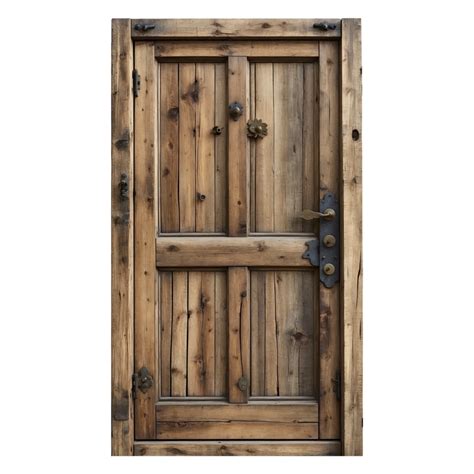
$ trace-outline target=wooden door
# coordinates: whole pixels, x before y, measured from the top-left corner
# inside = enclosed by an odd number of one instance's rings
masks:
[[[134,109],[133,223],[134,372],[133,376],[135,454],[341,454],[342,421],[342,349],[341,284],[337,280],[330,285],[322,283],[320,269],[307,257],[308,243],[319,238],[319,222],[302,220],[302,210],[321,211],[321,200],[329,193],[341,201],[341,122],[345,118],[340,86],[342,63],[339,25],[321,34],[309,34],[298,39],[291,28],[305,24],[295,21],[271,31],[271,23],[261,27],[278,36],[272,41],[261,41],[258,23],[250,22],[250,32],[242,29],[237,40],[219,23],[226,38],[207,40],[205,29],[201,39],[184,27],[163,19],[156,35],[135,21],[134,66]],[[259,119],[265,124],[258,137],[251,135],[251,122]],[[335,220],[343,220],[338,208]]]
[[[147,391],[136,390],[136,434],[139,439],[176,440],[217,439],[300,440],[339,439],[339,401],[335,385],[340,368],[338,286],[328,290],[320,283],[319,272],[304,256],[307,241],[316,238],[318,226],[299,217],[303,209],[319,209],[320,194],[338,192],[338,49],[336,43],[284,42],[275,44],[242,42],[234,47],[218,42],[202,44],[196,41],[187,43],[169,42],[140,43],[135,46],[135,66],[143,85],[135,104],[136,137],[135,280],[135,370],[145,367],[152,375],[154,384]],[[258,118],[267,124],[267,136],[248,138],[247,121]],[[229,104],[237,102],[244,108],[242,116],[231,118]],[[216,125],[223,133],[212,133]]]

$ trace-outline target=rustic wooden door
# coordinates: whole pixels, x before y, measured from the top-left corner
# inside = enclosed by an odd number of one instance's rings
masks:
[[[321,197],[328,192],[338,194],[339,121],[338,76],[338,46],[332,42],[185,42],[144,42],[135,45],[135,66],[141,85],[135,104],[135,322],[135,368],[139,381],[150,373],[150,382],[136,387],[136,438],[151,440],[299,440],[338,439],[340,430],[338,379],[340,370],[338,284],[328,290],[320,281],[320,270],[304,257],[307,242],[318,237],[318,221],[304,221],[299,214],[305,209],[319,210]],[[260,137],[249,136],[248,120],[259,119],[267,126]]]
[[[360,135],[359,23],[355,20],[329,22],[306,20],[197,20],[191,25],[176,20],[114,21],[113,118],[113,202],[113,423],[114,453],[150,454],[357,454],[361,453],[360,342]],[[130,407],[127,377],[132,371],[133,411]]]

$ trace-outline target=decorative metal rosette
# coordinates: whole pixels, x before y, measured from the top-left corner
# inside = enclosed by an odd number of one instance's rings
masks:
[[[267,123],[265,123],[260,119],[255,119],[253,120],[249,120],[247,123],[247,131],[248,129],[247,135],[251,138],[262,138],[268,134],[268,128]]]

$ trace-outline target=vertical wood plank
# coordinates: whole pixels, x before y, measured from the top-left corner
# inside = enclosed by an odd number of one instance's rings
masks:
[[[257,140],[249,140],[249,174],[250,180],[249,185],[250,195],[249,199],[250,229],[251,233],[256,231],[256,144]],[[249,88],[249,119],[256,119],[256,63],[250,63],[249,66],[250,81]]]
[[[187,341],[188,345],[187,358],[187,396],[204,396],[204,390],[203,343],[203,318],[202,295],[202,272],[189,272],[188,276],[189,280],[188,289],[188,332]]]
[[[315,310],[314,299],[314,278],[317,272],[306,271],[301,273],[301,296],[300,305],[301,317],[298,323],[298,331],[295,340],[299,352],[298,371],[299,388],[298,394],[302,396],[316,396],[314,389],[314,382],[316,367],[314,360],[314,345],[315,340],[314,321]]]
[[[250,323],[249,290],[249,279],[247,267],[231,267],[228,271],[228,302],[229,334],[228,338],[229,350],[229,403],[246,403],[248,400],[248,391],[241,391],[238,386],[239,378],[244,377],[250,382]]]
[[[181,397],[186,396],[187,366],[187,338],[188,316],[188,276],[186,272],[173,272],[173,310],[172,333],[171,360],[171,395]]]
[[[317,111],[317,97],[315,89],[315,75],[316,63],[303,63],[303,98],[303,165],[302,188],[303,193],[302,200],[302,209],[319,209],[317,196],[319,194],[315,192],[318,181],[318,161],[316,152],[317,140],[319,134],[315,132],[315,111]],[[307,232],[313,232],[315,228],[315,223],[311,222],[303,221],[302,231]]]
[[[214,136],[211,132],[214,125],[215,117],[214,111],[215,101],[214,93],[215,89],[215,65],[211,63],[198,63],[196,66],[196,86],[198,98],[196,105],[196,193],[200,195],[202,199],[197,199],[196,204],[196,232],[215,232],[215,175]]]
[[[265,390],[264,392],[265,396],[278,396],[278,357],[277,334],[278,330],[276,318],[275,285],[275,272],[269,271],[265,273]]]
[[[265,308],[266,304],[265,299],[265,273],[260,271],[254,271],[250,273],[250,281],[251,295],[250,301],[251,309],[251,395],[254,396],[261,396],[264,394],[265,380]]]
[[[227,276],[225,272],[216,272],[215,281],[215,296],[216,300],[215,307],[215,342],[216,346],[215,353],[215,396],[225,396],[227,392],[228,351],[227,346],[228,333],[227,314]]]
[[[112,283],[112,423],[112,455],[132,455],[134,438],[133,407],[131,396],[131,382],[133,370],[133,199],[133,103],[131,80],[133,65],[133,47],[131,39],[130,19],[112,20],[112,22],[112,76],[111,81],[112,103],[112,192],[111,196],[112,226]],[[128,176],[129,195],[123,198],[120,193],[120,183],[123,175]]]
[[[205,396],[215,396],[215,304],[215,272],[202,272],[201,298],[202,316],[202,328],[203,350],[202,356],[203,360],[203,392]]]
[[[275,141],[274,145],[275,155],[274,211],[275,231],[284,232],[300,232],[302,228],[302,220],[296,216],[302,209],[302,187],[303,165],[302,155],[303,103],[303,65],[294,63],[274,63],[274,133]]]
[[[319,91],[320,105],[319,120],[320,194],[321,199],[327,191],[339,196],[339,161],[340,157],[339,142],[340,112],[339,79],[339,45],[335,42],[320,42]],[[320,372],[319,404],[320,410],[320,439],[338,439],[340,435],[340,405],[334,385],[340,365],[340,325],[339,302],[339,283],[328,290],[321,282],[319,291],[320,299]]]
[[[161,392],[161,396],[168,397],[171,395],[171,343],[172,325],[173,303],[173,297],[172,272],[160,272],[160,328],[160,338]]]
[[[256,118],[262,119],[268,126],[268,134],[264,139],[256,141],[255,166],[255,180],[252,184],[255,188],[255,200],[252,206],[255,208],[255,232],[274,232],[274,226],[274,113],[274,92],[273,63],[256,63],[256,84],[255,88],[256,100]]]
[[[361,78],[362,71],[361,58],[361,19],[342,20],[341,55],[341,75],[342,129],[341,133],[342,151],[342,172],[343,248],[342,252],[343,268],[342,306],[344,318],[343,325],[344,348],[343,353],[344,368],[343,373],[343,455],[362,455],[363,450],[362,435],[362,180],[362,137],[361,124],[362,93]],[[358,132],[354,137],[353,130]]]
[[[140,43],[135,46],[135,66],[141,77],[142,88],[135,104],[135,225],[139,232],[135,232],[135,370],[146,367],[156,382],[157,378],[155,348],[155,322],[155,279],[156,275],[155,262],[155,237],[156,233],[155,216],[156,149],[157,137],[157,80],[156,76],[157,68],[154,56],[154,43]],[[145,393],[138,390],[135,405],[136,420],[135,427],[135,439],[149,439],[155,437],[155,408],[156,396],[154,386]]]
[[[227,135],[226,131],[227,125],[227,108],[228,104],[227,99],[227,75],[226,64],[222,63],[215,63],[215,122],[214,126],[224,127],[224,132],[220,135],[215,135],[215,232],[225,232],[227,229]]]
[[[229,145],[228,154],[229,203],[228,216],[229,236],[246,236],[248,232],[248,172],[249,150],[246,126],[249,114],[249,65],[246,57],[229,57],[228,64],[228,77],[229,103],[238,102],[244,106],[244,114],[236,121],[228,119],[228,141]]]
[[[188,383],[187,396],[214,396],[215,392],[215,272],[189,272],[188,303]]]
[[[196,168],[196,104],[199,99],[199,91],[196,84],[195,67],[195,63],[181,63],[179,66],[179,200],[180,232],[195,232],[195,224],[196,184],[195,182]]]
[[[179,203],[178,182],[179,176],[178,172],[179,158],[179,109],[178,86],[178,64],[168,63],[160,63],[160,99],[159,103],[160,119],[160,189],[159,187],[160,200],[161,232],[179,232]]]

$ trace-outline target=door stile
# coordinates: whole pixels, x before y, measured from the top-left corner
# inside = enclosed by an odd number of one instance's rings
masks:
[[[244,237],[248,235],[249,212],[248,186],[249,162],[249,147],[246,129],[246,124],[249,117],[249,64],[247,57],[228,57],[228,92],[229,104],[237,102],[244,106],[243,115],[236,120],[229,117],[228,122],[228,174],[229,188],[228,211],[228,235],[234,237]]]
[[[340,345],[339,282],[331,288],[327,288],[320,282],[319,291],[320,362],[319,366],[320,380],[319,394],[320,420],[320,439],[338,439],[340,435],[340,396],[339,392],[340,364]],[[339,162],[340,158],[339,137],[340,115],[339,78],[339,46],[337,42],[320,42],[319,87],[319,180],[320,199],[329,191],[339,198]]]
[[[153,43],[136,43],[135,48],[135,68],[141,78],[141,90],[135,101],[135,231],[135,373],[145,367],[153,378],[154,383],[144,391],[135,387],[135,439],[155,439],[155,409],[157,372],[156,367],[155,341],[156,333],[156,310],[155,306],[156,284],[156,258],[155,254],[156,214],[155,199],[157,134],[157,69],[155,61]]]

